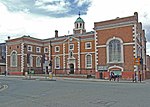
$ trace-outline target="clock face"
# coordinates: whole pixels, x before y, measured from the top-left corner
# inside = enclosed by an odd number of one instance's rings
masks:
[[[72,41],[72,38],[70,36],[69,40]]]

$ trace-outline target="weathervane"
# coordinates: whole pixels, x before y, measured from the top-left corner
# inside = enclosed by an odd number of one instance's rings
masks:
[[[80,18],[80,10],[78,15],[79,15]]]

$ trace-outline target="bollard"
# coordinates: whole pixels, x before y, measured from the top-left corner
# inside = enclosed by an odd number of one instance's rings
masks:
[[[25,72],[25,78],[28,78],[28,72]]]

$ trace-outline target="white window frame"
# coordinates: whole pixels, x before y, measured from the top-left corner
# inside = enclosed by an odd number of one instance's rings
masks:
[[[69,51],[70,50],[74,50],[74,44],[69,44]],[[72,49],[70,49],[71,45],[72,47]]]
[[[36,47],[36,51],[37,53],[41,53],[41,47]]]
[[[85,49],[91,49],[92,47],[92,43],[90,42],[86,42],[85,45]],[[90,44],[90,47],[87,47],[88,44]]]
[[[41,57],[39,56],[36,57],[36,67],[41,67]],[[40,59],[38,60],[38,59]],[[38,61],[39,61],[39,62]]]
[[[60,57],[56,56],[55,59],[55,69],[60,69]],[[58,57],[58,65],[56,61],[57,60]],[[58,67],[57,68],[57,66],[58,66]]]
[[[107,63],[119,63],[124,63],[123,50],[123,42],[120,38],[114,37],[112,38],[111,38],[108,40],[106,44],[107,48]],[[120,41],[121,47],[121,56],[120,61],[112,61],[110,62],[109,55],[109,44],[112,40],[116,39]]]
[[[92,54],[86,54],[85,57],[85,64],[86,66],[84,67],[88,68],[92,68]],[[91,61],[90,67],[87,63],[87,57],[88,55],[91,56],[91,60],[90,63]]]
[[[29,52],[32,52],[32,47],[33,46],[29,45],[28,44],[27,49]]]
[[[45,47],[44,49],[44,53],[48,53],[48,47]],[[47,48],[47,52],[46,50]]]
[[[12,51],[11,53],[10,62],[10,66],[13,67],[17,67],[17,62],[18,64],[17,59],[17,51]],[[13,53],[15,53],[15,55],[16,55],[14,60],[16,61],[13,61]]]
[[[60,50],[60,46],[55,46],[55,52],[59,52]],[[58,47],[58,51],[57,49]]]

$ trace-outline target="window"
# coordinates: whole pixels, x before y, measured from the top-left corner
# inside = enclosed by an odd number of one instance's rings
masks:
[[[41,48],[40,47],[36,47],[36,52],[39,53],[41,52]]]
[[[109,62],[116,62],[114,63],[122,61],[121,56],[122,53],[121,48],[121,44],[120,40],[116,39],[114,39],[110,41],[108,45],[108,50],[109,56],[108,54],[109,60]]]
[[[73,52],[71,50],[69,53],[69,57],[72,58],[73,56]]]
[[[70,44],[69,47],[70,50],[74,50],[74,44]]]
[[[36,59],[36,67],[41,67],[41,59],[42,58],[38,57]]]
[[[15,51],[11,53],[11,59],[10,57],[11,67],[17,67],[17,52]]]
[[[60,67],[60,58],[59,57],[55,57],[55,69],[59,69]]]
[[[92,45],[91,47],[91,42],[86,42],[85,45],[85,49],[91,49]]]
[[[30,67],[33,67],[33,57],[34,56],[30,55]]]
[[[85,56],[85,61],[86,59],[85,63],[87,64],[85,64],[87,68],[92,68],[92,56],[93,55],[89,54]]]
[[[44,49],[44,53],[48,53],[48,47],[45,47]]]
[[[28,45],[28,51],[32,52],[32,46]]]
[[[60,47],[58,46],[55,47],[55,52],[59,52],[60,51]]]

